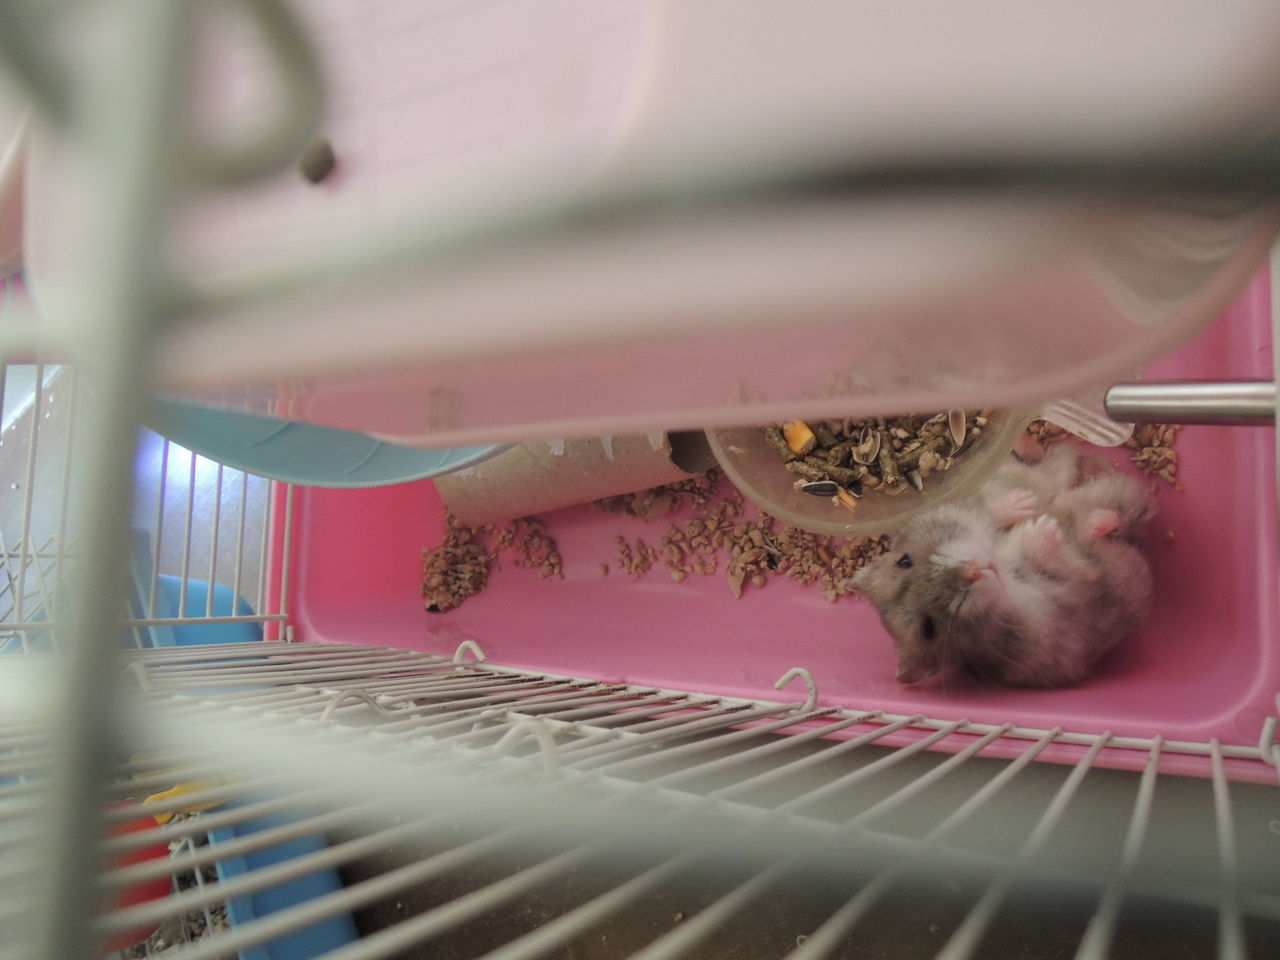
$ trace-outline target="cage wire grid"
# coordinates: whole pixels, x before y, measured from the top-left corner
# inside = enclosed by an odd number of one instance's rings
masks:
[[[249,644],[219,648],[146,650],[130,653],[130,677],[142,693],[138,736],[174,759],[168,770],[118,781],[114,792],[147,790],[189,778],[200,789],[147,807],[154,814],[237,800],[246,806],[211,810],[160,832],[169,840],[288,809],[296,820],[163,862],[106,871],[102,881],[109,890],[175,869],[190,869],[319,831],[331,836],[329,847],[164,901],[119,910],[96,921],[103,935],[199,910],[397,845],[415,852],[402,864],[193,946],[190,957],[225,956],[339,912],[366,907],[435,879],[503,861],[494,879],[331,954],[358,958],[396,955],[421,940],[446,935],[603,860],[614,874],[600,892],[498,947],[499,957],[540,956],[608,924],[654,889],[682,882],[715,894],[639,951],[641,956],[683,956],[709,938],[731,938],[744,910],[820,880],[826,909],[787,956],[836,956],[886,899],[928,895],[929,875],[946,874],[967,906],[936,955],[977,957],[985,934],[1032,891],[1048,903],[1085,898],[1077,957],[1106,957],[1129,901],[1216,913],[1218,954],[1244,957],[1246,923],[1266,944],[1280,920],[1280,887],[1266,846],[1239,844],[1234,832],[1259,827],[1234,804],[1233,795],[1256,801],[1261,787],[1227,781],[1226,760],[1265,764],[1261,748],[1094,736],[821,707],[807,690],[803,701],[765,703],[498,668],[466,657],[479,649],[466,643],[453,659],[398,649],[322,644]],[[1124,775],[1131,799],[1109,827],[1089,805],[1088,781],[1117,749],[1144,753],[1144,773]],[[1213,771],[1208,781],[1166,776],[1161,765],[1185,751],[1208,753]],[[1062,742],[1083,748],[1072,765],[1032,763]],[[940,745],[951,749],[926,770],[903,773],[909,759]],[[1019,744],[1012,761],[986,759],[982,752],[996,742]],[[1194,828],[1203,828],[1199,849],[1167,861],[1164,849],[1185,847]],[[877,744],[903,730],[915,734],[910,745],[881,749]],[[1021,822],[982,840],[1014,808]],[[1204,788],[1197,812],[1185,804],[1191,786]],[[1027,775],[1053,771],[1051,783],[1027,784]],[[1054,836],[1075,817],[1067,845]],[[112,839],[116,851],[146,841]]]
[[[409,851],[404,863],[362,876],[357,869],[341,888],[202,938],[173,954],[193,959],[230,956],[337,914],[367,908],[452,876],[428,907],[324,954],[349,960],[395,955],[427,940],[434,944],[591,867],[601,871],[597,885],[527,927],[509,926],[479,953],[504,960],[550,954],[595,934],[660,891],[681,888],[691,905],[631,944],[600,944],[598,956],[678,957],[746,932],[750,916],[780,903],[802,926],[768,948],[799,959],[844,955],[877,917],[946,901],[934,954],[947,960],[984,955],[985,937],[1036,905],[1068,910],[1070,952],[1081,959],[1112,956],[1137,911],[1140,937],[1194,915],[1208,922],[1205,951],[1231,959],[1270,949],[1280,917],[1280,888],[1273,865],[1276,787],[1229,780],[1228,765],[1274,781],[1280,758],[1273,717],[1256,745],[1145,740],[822,706],[805,671],[779,679],[807,683],[804,701],[758,702],[507,669],[478,661],[395,649],[286,643],[118,651],[115,634],[238,619],[288,625],[287,569],[275,598],[264,587],[268,522],[262,528],[253,616],[192,609],[195,459],[183,496],[178,611],[160,617],[159,582],[171,447],[165,445],[149,570],[138,596],[122,600],[120,546],[128,536],[132,451],[165,300],[187,280],[166,268],[166,240],[174,198],[162,186],[192,178],[219,185],[241,183],[290,162],[314,129],[323,90],[314,53],[283,2],[242,0],[280,69],[287,107],[262,139],[178,172],[180,79],[191,8],[163,0],[116,2],[125,44],[92,60],[74,86],[18,4],[0,4],[0,52],[46,115],[76,129],[102,177],[94,226],[104,256],[82,291],[95,324],[50,324],[74,333],[66,344],[28,322],[0,327],[0,360],[37,359],[18,536],[0,545],[0,634],[29,654],[0,661],[0,885],[0,943],[12,957],[86,957],[99,937],[196,914],[330,867],[350,868],[391,845]],[[242,875],[205,880],[207,865],[321,833],[324,847]],[[71,392],[64,435],[40,434],[47,362],[75,357],[58,379]],[[196,881],[163,900],[102,908],[102,895],[189,870]],[[35,523],[37,465],[46,452],[62,450],[51,532]],[[100,828],[140,814],[184,814],[144,835],[103,836]],[[199,838],[276,813],[286,820],[214,846]],[[172,844],[170,858],[121,866],[117,857],[154,840]],[[1182,756],[1209,757],[1210,777],[1198,781],[1168,774]],[[1094,783],[1120,780],[1128,802],[1103,809],[1091,800]],[[252,550],[239,523],[231,585],[237,593]],[[1141,775],[1105,770],[1116,750],[1144,755]],[[213,514],[207,583],[218,581],[219,513]],[[186,792],[137,807],[136,801],[180,782]],[[46,634],[55,653],[33,649],[32,638]],[[228,474],[216,467],[218,511]],[[1066,749],[1070,764],[1036,763]]]
[[[280,582],[272,589],[268,582],[273,500],[277,495],[286,515],[291,514],[293,489],[211,461],[147,432],[137,462],[137,483],[130,516],[134,532],[134,550],[117,551],[130,566],[131,584],[119,621],[136,647],[152,645],[143,632],[157,628],[236,623],[274,625],[287,622],[288,562],[283,563]],[[0,470],[0,651],[19,647],[31,653],[33,635],[50,639],[69,625],[68,578],[80,558],[70,500],[76,429],[75,394],[78,375],[75,366],[33,364],[0,367],[0,402],[12,400],[13,415],[0,438],[4,460]],[[13,398],[5,383],[11,370],[32,370],[25,397]],[[283,543],[291,541],[291,521],[286,518]],[[231,597],[244,599],[241,606],[223,609]]]

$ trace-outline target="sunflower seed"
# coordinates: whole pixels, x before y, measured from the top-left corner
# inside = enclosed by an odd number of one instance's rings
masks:
[[[949,432],[954,448],[958,449],[963,444],[966,433],[966,415],[963,409],[950,409],[947,415]]]
[[[806,482],[798,488],[803,492],[814,496],[825,497],[833,497],[837,495],[840,489],[839,485],[833,481],[825,480]]]

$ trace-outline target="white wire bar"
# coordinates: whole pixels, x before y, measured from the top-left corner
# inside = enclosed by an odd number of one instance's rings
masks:
[[[1122,898],[1129,893],[1214,908],[1220,918],[1220,956],[1242,956],[1244,916],[1280,919],[1280,891],[1255,890],[1256,863],[1245,868],[1235,850],[1223,744],[1203,744],[1216,768],[1213,785],[1223,884],[1198,877],[1155,879],[1137,873],[1136,861],[1148,838],[1158,768],[1172,747],[1157,738],[1149,743],[1118,865],[1110,879],[1057,873],[1037,857],[1091,769],[1110,751],[1134,749],[1095,736],[1011,861],[950,846],[951,838],[1047,748],[1073,736],[1058,729],[1040,732],[1013,761],[994,761],[987,778],[957,795],[951,779],[1018,728],[789,704],[773,704],[539,674],[395,649],[337,645],[249,643],[208,649],[174,648],[138,651],[151,699],[174,720],[218,703],[254,719],[259,735],[289,732],[292,741],[384,755],[388,762],[418,764],[519,790],[531,763],[546,764],[553,777],[594,784],[606,809],[658,803],[655,831],[713,812],[758,833],[765,829],[827,837],[826,845],[873,843],[868,871],[851,898],[795,949],[796,958],[828,957],[885,895],[930,869],[987,874],[986,890],[944,948],[943,958],[972,956],[1022,877],[1051,878],[1096,889],[1096,906],[1077,948],[1081,957],[1107,957]],[[173,862],[113,869],[98,881],[113,889],[176,869],[190,870],[323,831],[354,831],[356,837],[233,880],[183,891],[180,897],[107,915],[95,929],[101,932],[189,913],[396,845],[424,844],[424,857],[328,896],[211,936],[195,947],[195,958],[223,956],[346,910],[362,908],[427,880],[490,858],[529,832],[525,823],[479,835],[441,852],[440,810],[424,809],[393,824],[377,795],[337,804],[314,791],[293,795],[286,775],[217,781],[218,765],[176,758],[172,762],[132,760],[133,777],[116,788],[137,796],[185,780],[198,788],[146,809],[163,814],[236,798],[250,801],[246,811],[216,808],[161,830],[166,838],[197,836],[215,824],[245,823],[264,807],[290,813],[291,821],[239,837],[228,845],[191,847]],[[381,956],[448,932],[564,877],[622,840],[587,831],[579,845],[555,851],[490,884],[369,936],[335,955],[359,960]],[[631,907],[632,896],[684,875],[717,852],[713,844],[636,863],[630,874],[534,933],[499,947],[498,957],[534,956]],[[650,957],[682,956],[708,938],[726,935],[744,912],[807,862],[803,856],[761,863],[640,954]],[[941,816],[921,839],[895,838],[878,827],[905,806],[925,801]],[[851,788],[888,782],[894,788],[859,801],[838,822],[814,821],[812,815]],[[0,765],[38,759],[37,743],[0,727]],[[953,743],[950,752],[903,782],[896,772],[933,747]],[[505,759],[500,748],[528,723],[550,735],[549,746],[530,737]],[[133,849],[147,841],[125,837],[106,841],[110,849]],[[886,751],[880,745],[909,732],[915,739]],[[171,700],[169,691],[200,691],[201,697]],[[6,743],[21,752],[5,760]]]

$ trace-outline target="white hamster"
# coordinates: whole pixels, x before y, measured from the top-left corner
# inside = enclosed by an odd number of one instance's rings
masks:
[[[1133,632],[1150,612],[1152,593],[1150,568],[1138,546],[1155,506],[1145,486],[1074,443],[1059,443],[1036,464],[1012,457],[977,496],[921,512],[894,534],[892,549],[857,573],[852,586],[875,606],[896,645],[899,682],[916,683],[949,668],[963,668],[975,676],[1007,684],[1046,687],[1079,682],[1103,653]]]

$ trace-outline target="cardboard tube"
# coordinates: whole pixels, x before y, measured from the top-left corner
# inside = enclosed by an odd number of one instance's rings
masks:
[[[471,526],[504,521],[687,479],[705,472],[715,462],[702,432],[615,435],[610,437],[527,442],[476,465],[436,478],[435,484],[447,508],[462,522]]]

